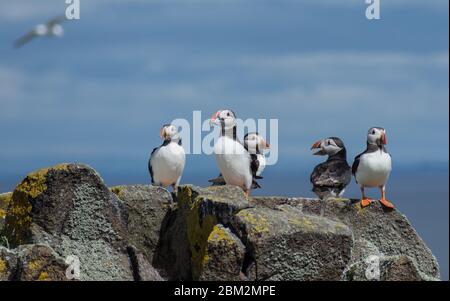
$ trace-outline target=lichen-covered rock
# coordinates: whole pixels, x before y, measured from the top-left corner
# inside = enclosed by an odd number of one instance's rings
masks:
[[[214,226],[214,227],[208,238],[207,243],[206,253],[203,260],[203,268],[198,280],[217,281],[235,281],[242,280],[241,275],[241,270],[245,254],[245,247],[238,237],[227,228],[220,224]]]
[[[23,281],[62,281],[75,280],[73,279],[67,279],[66,272],[69,268],[69,266],[62,257],[61,257],[48,246],[44,245],[24,245],[19,247],[17,251],[19,263],[16,273],[16,279]]]
[[[156,267],[162,269],[168,278],[174,280],[198,280],[201,276],[202,271],[206,262],[208,245],[208,239],[213,229],[218,223],[226,226],[230,224],[236,213],[245,208],[249,207],[249,203],[247,199],[240,188],[231,186],[222,186],[203,188],[188,185],[179,187],[177,198],[178,202],[177,207],[172,208],[168,213],[165,219],[162,227],[160,243],[154,263]]]
[[[164,279],[160,276],[159,272],[155,269],[147,259],[144,254],[137,249],[133,245],[128,248],[128,253],[130,257],[131,263],[133,268],[134,278],[137,281],[164,281]]]
[[[2,193],[4,194],[0,194],[0,232],[1,234],[4,226],[4,225],[6,214],[7,206],[8,208],[12,195],[12,193]],[[0,243],[1,245],[1,240]]]
[[[17,255],[13,252],[4,247],[0,247],[0,281],[8,281],[15,280],[18,258],[17,260]]]
[[[124,217],[127,229],[127,233],[128,242],[142,252],[149,262],[153,262],[153,257],[159,241],[161,226],[172,202],[172,196],[166,189],[159,187],[148,185],[135,185],[131,186],[119,186],[111,188],[111,191],[116,194],[123,203],[124,211]]]
[[[367,261],[374,256],[378,256],[383,264],[398,256],[405,256],[412,261],[422,280],[432,280],[439,279],[439,266],[436,259],[404,215],[396,210],[388,210],[382,207],[378,202],[374,202],[370,206],[362,208],[357,200],[341,199],[330,199],[325,202],[314,199],[297,198],[261,197],[254,200],[259,206],[275,208],[281,205],[288,205],[296,208],[304,214],[321,216],[331,220],[344,223],[350,228],[354,241],[350,257],[343,280],[372,280],[366,278],[365,271],[362,267],[367,267]],[[409,279],[410,275],[404,275],[404,279]],[[354,269],[355,265],[362,269]],[[383,276],[388,278],[392,276]]]
[[[318,216],[304,214],[295,207],[287,205],[279,205],[276,210],[265,207],[257,207],[240,211],[236,216],[234,227],[249,251],[247,265],[244,270],[250,280],[340,280],[342,273],[350,259],[350,255],[353,242],[351,230],[343,223]]]
[[[7,210],[5,223],[4,234],[12,248],[25,244],[46,243],[64,258],[70,255],[77,256],[80,260],[81,280],[132,280],[133,276],[127,252],[126,229],[121,212],[121,203],[115,195],[104,185],[103,181],[95,171],[86,165],[72,164],[62,164],[57,166],[40,170],[30,174],[16,187]]]
[[[60,281],[77,280],[66,278],[66,272],[69,268],[69,266],[62,257],[56,254],[48,245],[39,244],[35,245],[23,245],[13,250],[9,250],[3,247],[0,247],[0,281],[4,280],[17,281]]]

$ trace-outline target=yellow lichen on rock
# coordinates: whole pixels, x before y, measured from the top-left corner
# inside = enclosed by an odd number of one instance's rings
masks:
[[[28,268],[33,271],[39,270],[42,266],[42,261],[40,260],[36,260],[28,262]]]
[[[250,225],[251,225],[251,229],[249,229],[249,234],[252,235],[259,235],[263,233],[268,233],[269,231],[269,223],[266,218],[265,218],[258,214],[251,212],[247,210],[242,210],[236,215],[238,216],[244,220]]]
[[[38,281],[49,281],[50,279],[50,277],[48,273],[44,271],[45,272],[42,272],[39,274]]]
[[[121,198],[121,194],[123,190],[123,186],[117,186],[113,187],[110,189],[112,193],[114,193],[118,198],[119,196],[119,200]]]
[[[2,259],[0,257],[0,275],[4,274],[7,268],[7,266],[6,262]]]
[[[3,194],[0,194],[0,218],[4,218],[6,214],[6,210],[8,207],[11,200],[12,194],[13,193],[7,193]]]
[[[200,197],[193,197],[192,189],[186,185],[180,191],[178,195],[178,201],[183,213],[185,214],[188,240],[191,253],[192,273],[193,279],[198,279],[204,265],[208,262],[207,245],[208,238],[214,227],[217,223],[217,220],[215,216],[203,213],[201,208],[204,200]]]
[[[67,170],[68,164],[60,164],[55,166],[38,170],[31,173],[17,186],[12,195],[9,207],[6,212],[6,217],[4,231],[12,246],[15,246],[26,243],[27,236],[28,236],[32,220],[31,212],[33,207],[32,200],[38,197],[48,189],[46,183],[48,174],[50,171],[61,170]]]

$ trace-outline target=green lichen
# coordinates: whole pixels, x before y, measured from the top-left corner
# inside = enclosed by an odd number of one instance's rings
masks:
[[[49,171],[62,170],[67,170],[67,164],[61,164],[53,167],[42,169],[31,173],[17,186],[12,195],[9,206],[6,213],[6,217],[4,231],[5,236],[7,237],[12,246],[15,246],[26,243],[29,234],[32,221],[32,217],[31,213],[33,206],[32,201],[38,197],[48,189],[46,184]]]
[[[269,223],[266,218],[265,218],[260,215],[247,210],[241,210],[237,215],[250,225],[250,229],[248,229],[248,234],[254,236],[258,236],[264,233],[268,233],[269,231]]]
[[[306,217],[300,217],[298,218],[294,218],[288,219],[288,222],[292,224],[297,226],[302,227],[302,229],[306,230],[311,232],[315,230],[316,228],[315,224],[310,220]]]
[[[204,266],[208,261],[207,246],[208,239],[214,227],[218,223],[216,217],[205,212],[202,207],[205,203],[203,198],[198,196],[194,196],[191,188],[187,186],[181,188],[178,198],[179,204],[181,207],[185,216],[189,245],[191,253],[191,262],[193,279],[198,279]]]

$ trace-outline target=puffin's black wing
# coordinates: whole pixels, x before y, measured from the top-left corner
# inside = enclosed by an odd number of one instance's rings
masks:
[[[153,169],[151,164],[151,160],[154,154],[159,148],[159,147],[153,149],[148,162],[148,168],[151,178],[151,183],[154,184],[153,175]]]
[[[342,160],[333,160],[322,163],[316,166],[313,171],[310,178],[311,183],[315,186],[334,188],[338,188],[342,189],[350,183],[351,179],[351,171],[349,166],[346,161]]]
[[[256,154],[250,154],[251,159],[250,166],[253,177],[254,178],[259,178],[261,177],[257,177],[256,174],[259,168],[260,163],[258,159]]]
[[[355,175],[357,171],[359,165],[360,159],[360,158],[364,153],[364,152],[356,156],[352,165],[352,174]]]
[[[226,185],[226,183],[222,175],[223,174],[218,174],[220,175],[216,178],[208,180],[208,182],[212,183],[212,186],[221,186]]]

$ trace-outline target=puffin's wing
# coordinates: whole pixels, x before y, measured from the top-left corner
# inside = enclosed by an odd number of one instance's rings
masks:
[[[257,155],[253,154],[250,154],[251,161],[250,162],[250,167],[252,174],[253,178],[255,178],[257,177],[256,174],[259,168],[260,163],[258,159]]]
[[[211,183],[212,183],[213,186],[217,186],[226,185],[226,183],[221,173],[217,178],[211,179],[207,181]]]
[[[352,174],[355,175],[357,171],[360,161],[360,157],[364,154],[364,152],[360,154],[355,157],[352,167]]]
[[[345,187],[349,183],[351,179],[351,175],[350,168],[345,161],[332,161],[320,164],[316,167],[311,175],[311,181],[314,186],[336,187],[337,188]]]
[[[152,161],[153,156],[155,153],[159,148],[160,147],[153,149],[151,154],[150,157],[148,164],[148,167],[151,178],[151,183],[154,184],[153,174]]]
[[[36,37],[38,36],[35,30],[32,30],[15,41],[14,47],[17,48],[19,48],[26,44]]]

